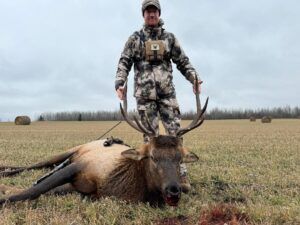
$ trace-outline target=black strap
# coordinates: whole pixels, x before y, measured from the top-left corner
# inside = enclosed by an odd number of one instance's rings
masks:
[[[112,135],[111,137],[106,139],[103,144],[105,147],[112,146],[110,145],[117,144],[125,145],[129,147],[130,147],[130,146],[124,143],[124,141],[118,138],[114,138]]]
[[[70,158],[67,158],[66,160],[57,166],[52,170],[46,174],[44,175],[36,181],[33,183],[33,187],[34,186],[41,182],[56,172],[62,169],[71,163]]]

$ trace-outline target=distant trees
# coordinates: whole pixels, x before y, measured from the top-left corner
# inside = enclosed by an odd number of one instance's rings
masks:
[[[232,109],[233,110],[215,108],[209,111],[206,115],[206,119],[250,119],[250,117],[259,118],[261,118],[265,116],[269,116],[273,118],[298,118],[300,115],[300,108],[298,107],[291,108],[290,106],[287,106],[283,107],[277,107],[269,109],[264,108],[260,109],[253,110],[251,109],[238,109],[240,110]],[[192,115],[187,114],[187,116],[183,115],[183,118],[187,118],[188,119],[192,118]]]
[[[265,108],[255,110],[249,109],[230,109],[232,110],[215,108],[206,113],[205,118],[210,120],[227,119],[250,119],[250,117],[261,118],[265,116],[269,116],[272,118],[300,118],[300,108],[298,107],[291,108],[289,105],[285,107],[278,107],[270,109],[263,109]],[[109,121],[122,120],[123,118],[119,111],[107,111],[85,112],[74,111],[72,112],[62,112],[52,113],[48,112],[41,114],[38,118],[39,121],[45,121],[43,120],[54,121]],[[188,112],[182,112],[181,116],[183,120],[191,120],[195,115],[195,111],[190,111]],[[136,112],[132,111],[128,115],[132,117]]]
[[[74,111],[72,112],[61,112],[53,113],[47,112],[40,115],[44,120],[53,121],[106,121],[121,120],[122,118],[121,113],[118,111],[104,111],[88,112],[84,112]]]
[[[38,121],[44,121],[45,120],[43,116],[41,114],[38,119]]]

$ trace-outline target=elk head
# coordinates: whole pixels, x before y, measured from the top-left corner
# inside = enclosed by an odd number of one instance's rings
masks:
[[[197,113],[194,119],[187,127],[179,129],[175,136],[163,135],[156,136],[156,132],[147,118],[146,117],[147,127],[145,126],[134,116],[133,121],[128,118],[127,107],[126,86],[125,88],[125,97],[123,101],[123,106],[120,104],[121,113],[129,125],[138,131],[149,136],[151,141],[142,148],[143,149],[137,150],[132,149],[122,152],[122,156],[136,160],[146,160],[146,167],[147,185],[150,190],[159,190],[161,193],[164,200],[168,205],[176,206],[181,198],[180,171],[180,164],[194,162],[198,160],[198,156],[193,153],[186,150],[182,145],[182,135],[200,126],[204,120],[204,113],[207,107],[208,101],[208,97],[203,109],[201,109],[199,93],[195,93],[196,97]],[[195,90],[199,90],[197,86]],[[195,85],[198,85],[197,80]]]
[[[181,196],[180,173],[180,163],[188,163],[197,161],[198,157],[193,153],[189,152],[183,148],[181,139],[174,136],[162,135],[151,137],[150,142],[138,150],[132,149],[122,152],[122,155],[127,158],[142,162],[145,173],[145,177],[148,190],[152,193],[156,193],[160,194],[163,199],[165,203],[171,206],[177,206]]]

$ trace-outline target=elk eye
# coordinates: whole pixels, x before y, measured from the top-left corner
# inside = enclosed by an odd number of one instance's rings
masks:
[[[157,163],[158,160],[152,156],[151,155],[151,160],[155,163]]]

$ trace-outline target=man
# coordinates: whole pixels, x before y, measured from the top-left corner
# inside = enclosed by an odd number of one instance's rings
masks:
[[[159,115],[168,135],[175,135],[180,126],[180,112],[176,97],[175,88],[172,79],[172,65],[171,60],[176,64],[178,69],[185,77],[189,81],[193,84],[194,90],[200,92],[200,85],[198,85],[198,90],[195,90],[195,79],[197,75],[199,84],[202,83],[199,78],[197,73],[193,66],[190,64],[189,59],[185,54],[174,35],[174,34],[167,32],[162,27],[164,23],[160,18],[161,10],[159,0],[144,0],[142,4],[142,12],[145,24],[143,28],[139,31],[134,32],[129,38],[121,55],[119,62],[116,76],[115,87],[119,99],[123,101],[124,95],[124,84],[133,64],[135,73],[134,80],[134,96],[136,97],[138,113],[144,126],[149,127],[145,119],[148,118],[152,126],[158,134],[159,130],[159,124],[158,117]],[[186,172],[186,166],[182,165],[181,173],[182,177],[182,183],[183,191],[187,192],[190,188]],[[149,138],[144,135],[144,141],[148,142]]]

